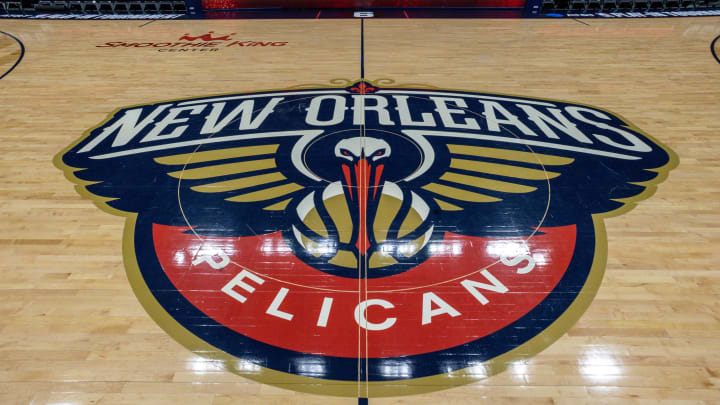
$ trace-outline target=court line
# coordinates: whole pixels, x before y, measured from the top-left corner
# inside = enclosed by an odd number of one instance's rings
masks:
[[[244,99],[261,98],[270,95],[274,96],[297,95],[320,94],[344,94],[347,92],[342,89],[332,90],[334,89],[322,89],[320,90],[310,90],[304,91],[290,90],[283,92],[272,91],[268,92],[254,93],[236,96],[223,96],[211,97],[182,102],[175,104],[178,106],[183,106],[216,102]]]
[[[716,52],[715,49],[715,45],[720,39],[720,35],[719,35],[711,42],[710,47],[711,53],[717,62],[720,63],[720,58]]]
[[[368,374],[369,368],[369,357],[367,319],[369,318],[367,305],[360,317],[361,320],[358,325],[358,404],[368,403],[369,378]],[[364,281],[364,297],[366,303],[367,301],[367,279],[368,273],[367,250],[367,246],[361,246],[366,243],[364,239],[360,239],[361,249],[365,248],[365,254],[358,253],[358,306],[362,301],[362,281]],[[364,53],[364,18],[361,19],[360,42],[360,81],[361,79],[360,93],[365,95],[365,89],[364,85],[365,80]],[[362,376],[361,362],[362,342],[360,338],[364,331],[365,355],[365,395],[363,395],[361,388],[361,374]],[[366,219],[362,214],[363,206],[362,208],[363,200],[359,197],[363,192],[362,188],[358,186],[359,214],[360,222]],[[360,134],[361,138],[366,136],[364,119],[360,129]],[[364,165],[360,167],[360,179],[366,179],[365,173],[361,173],[365,168]],[[367,232],[367,220],[365,224],[358,224]],[[365,215],[367,215],[367,196],[365,196]],[[363,329],[362,319],[365,319],[365,324]],[[363,235],[358,234],[359,238]]]
[[[457,96],[458,93],[462,93],[463,97],[471,98],[502,101],[508,101],[518,103],[544,106],[549,107],[557,107],[557,104],[530,99],[507,97],[500,97],[474,93],[470,93],[455,91],[449,92],[418,90],[384,90],[382,89],[377,91],[377,94],[410,94],[429,95],[452,96]]]
[[[111,152],[99,155],[91,156],[90,159],[104,159],[137,154],[155,151],[171,149],[189,146],[198,145],[198,148],[207,144],[240,140],[246,140],[268,138],[294,136],[301,137],[305,135],[312,134],[320,135],[323,132],[320,130],[302,130],[298,131],[281,131],[233,135],[214,138],[210,137],[188,141],[184,141],[160,145],[136,148],[123,151]],[[229,125],[235,122],[231,122]]]
[[[23,58],[25,54],[25,47],[21,40],[16,37],[13,35],[3,31],[0,31],[0,34],[3,34],[15,40],[19,45],[21,49],[21,52],[19,57],[15,62],[11,68],[0,76],[0,79],[3,79],[5,77],[17,67]]]
[[[400,131],[407,135],[451,137],[460,138],[477,139],[508,143],[519,144],[528,146],[530,145],[561,150],[600,156],[608,157],[625,160],[638,160],[642,158],[641,156],[630,155],[604,151],[596,149],[562,145],[553,143],[516,138],[506,138],[501,136],[470,133],[417,129],[409,129]]]
[[[139,26],[139,27],[143,27],[152,23],[158,20],[152,20],[150,21],[145,23]]]
[[[587,26],[589,26],[591,25],[587,23],[579,20],[575,18],[573,18],[573,21],[575,21],[579,23],[583,24]]]
[[[364,59],[364,18],[362,18],[361,21],[361,43],[360,64],[360,73],[361,81],[365,82],[364,81],[365,76]]]

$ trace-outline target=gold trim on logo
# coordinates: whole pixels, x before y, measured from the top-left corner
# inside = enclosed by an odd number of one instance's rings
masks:
[[[137,213],[121,211],[106,205],[111,198],[100,197],[87,191],[86,186],[95,183],[76,178],[73,173],[80,168],[69,167],[61,160],[65,154],[90,135],[91,131],[106,124],[119,111],[148,104],[139,104],[115,109],[98,125],[84,132],[82,136],[55,156],[53,162],[75,186],[76,191],[82,196],[90,200],[104,212],[126,218],[123,237],[123,257],[129,282],[136,296],[152,319],[176,341],[198,355],[220,361],[228,371],[259,382],[295,391],[324,395],[355,397],[360,392],[367,392],[369,397],[400,396],[430,392],[469,384],[501,372],[514,362],[531,357],[548,347],[566,333],[587,309],[595,296],[600,286],[607,262],[607,240],[604,219],[623,214],[631,210],[638,202],[648,198],[656,192],[657,186],[667,178],[669,171],[678,165],[679,159],[673,151],[616,113],[590,105],[550,99],[540,99],[589,107],[609,113],[625,122],[625,127],[641,134],[668,154],[669,160],[664,166],[648,170],[658,173],[654,179],[634,184],[646,187],[643,192],[630,198],[614,200],[625,204],[610,212],[592,215],[595,232],[595,249],[592,266],[586,282],[574,301],[562,315],[543,331],[523,344],[501,355],[474,366],[440,375],[390,382],[341,381],[306,377],[265,368],[235,357],[205,342],[180,325],[157,301],[145,283],[138,264],[134,244]],[[345,88],[361,80],[332,79],[329,85],[301,85],[288,88],[252,92],[254,93],[315,88]],[[469,93],[478,93],[473,91],[439,88],[423,85],[408,84],[404,85],[393,85],[393,88],[431,89]],[[387,86],[395,83],[390,78],[366,82],[376,86]],[[282,209],[290,200],[286,200],[267,209]],[[536,98],[500,93],[491,94],[532,99]],[[238,93],[226,93],[205,97],[210,98]],[[184,98],[164,101],[169,102],[187,100]]]

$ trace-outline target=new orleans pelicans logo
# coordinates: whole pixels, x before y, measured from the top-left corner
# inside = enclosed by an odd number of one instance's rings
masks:
[[[126,216],[125,260],[134,290],[154,319],[180,342],[194,350],[220,358],[229,369],[269,383],[339,395],[389,395],[455,384],[498,372],[511,361],[533,355],[561,336],[588,306],[602,279],[605,255],[603,216],[620,213],[651,193],[676,162],[674,155],[624,119],[593,107],[546,100],[453,91],[379,87],[379,83],[360,82],[337,88],[314,88],[174,101],[120,109],[57,157],[57,162],[84,194],[109,211]],[[336,381],[315,386],[313,377]]]

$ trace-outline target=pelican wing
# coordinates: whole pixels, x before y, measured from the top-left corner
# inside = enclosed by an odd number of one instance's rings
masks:
[[[560,175],[558,171],[552,171],[553,166],[565,166],[573,163],[574,158],[503,149],[455,144],[447,144],[451,157],[447,170],[434,181],[423,186],[422,189],[432,193],[440,208],[447,211],[458,211],[468,207],[468,203],[489,203],[501,201],[511,194],[523,194],[536,191],[541,185]],[[454,205],[452,201],[461,203]]]
[[[279,170],[276,157],[279,144],[258,145],[220,149],[163,156],[153,159],[159,164],[169,166],[170,170],[167,174],[171,177],[178,179],[179,184],[186,183],[184,188],[194,192],[212,195],[230,202],[260,204],[263,210],[276,211],[284,209],[291,200],[293,194],[305,188],[290,180]]]
[[[74,169],[73,176],[84,182],[87,191],[102,199],[103,204],[118,210],[148,215],[156,223],[177,226],[191,226],[196,232],[208,235],[228,235],[239,236],[270,233],[282,229],[287,223],[285,208],[307,188],[316,185],[316,180],[309,178],[298,170],[291,160],[290,152],[297,141],[297,135],[201,145],[146,152],[116,158],[84,159],[85,168]]]
[[[590,214],[609,212],[636,201],[647,188],[651,187],[659,171],[604,156],[580,155],[576,153],[554,149],[530,148],[514,145],[490,144],[486,146],[464,143],[460,140],[450,138],[448,143],[435,147],[447,149],[447,158],[438,159],[426,175],[410,182],[413,188],[435,203],[444,225],[451,229],[472,229],[479,235],[514,229],[533,229],[539,226],[560,226],[576,223]]]

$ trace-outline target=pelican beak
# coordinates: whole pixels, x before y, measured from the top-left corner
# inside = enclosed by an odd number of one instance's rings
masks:
[[[381,194],[377,191],[383,186],[381,181],[384,165],[375,165],[370,161],[364,157],[357,160],[352,166],[343,163],[342,168],[345,182],[348,187],[348,194],[351,200],[357,204],[359,219],[359,232],[356,246],[362,255],[365,253],[370,245],[367,233],[367,218],[368,204],[376,202]]]
[[[382,185],[382,177],[384,166],[383,164],[374,165],[372,162],[365,158],[360,158],[353,165],[346,164],[342,164],[342,169],[346,186],[349,188],[350,200],[361,202],[376,201],[379,196],[378,192]]]

